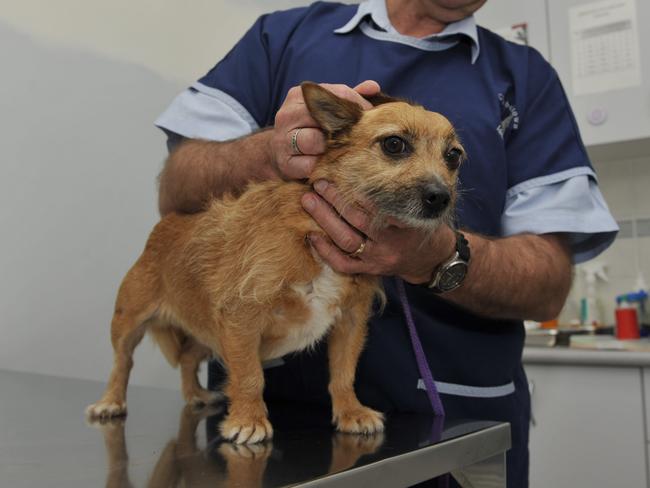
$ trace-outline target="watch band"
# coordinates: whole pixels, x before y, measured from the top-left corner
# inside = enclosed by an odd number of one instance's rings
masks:
[[[469,245],[469,243],[462,232],[456,231],[456,252],[458,252],[460,258],[464,261],[469,262],[471,255]]]

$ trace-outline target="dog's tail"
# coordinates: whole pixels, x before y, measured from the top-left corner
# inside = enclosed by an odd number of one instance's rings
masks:
[[[171,366],[175,368],[178,367],[180,360],[180,356],[184,345],[188,338],[181,330],[171,327],[159,327],[153,326],[148,329],[148,332],[154,343],[157,344],[163,354]]]

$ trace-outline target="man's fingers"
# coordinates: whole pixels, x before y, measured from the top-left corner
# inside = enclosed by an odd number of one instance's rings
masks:
[[[320,84],[340,97],[354,102],[359,104],[366,110],[372,108],[372,105],[363,97],[370,97],[378,94],[381,90],[379,83],[373,80],[365,80],[352,88],[346,85],[340,84]]]
[[[323,83],[319,84],[339,97],[356,103],[362,107],[365,110],[372,108],[372,105],[360,94],[349,86],[340,84],[332,84]]]
[[[305,127],[318,128],[318,124],[313,118],[309,112],[303,99],[299,98],[287,103],[286,101],[276,114],[274,124],[275,128],[284,128],[289,129]]]
[[[370,97],[378,94],[381,90],[379,83],[373,80],[365,80],[354,87],[354,90],[361,95],[365,97]]]
[[[307,179],[315,167],[317,156],[307,155],[295,155],[293,156],[289,156],[278,164],[278,168],[282,176],[286,179]]]
[[[324,200],[315,194],[309,193],[303,196],[302,201],[303,206],[330,238],[342,251],[350,254],[355,252],[364,243],[366,238],[361,235],[354,229],[339,217],[335,210]]]
[[[340,196],[333,185],[324,180],[317,180],[314,185],[314,189],[331,205],[332,205],[345,221],[360,231],[371,239],[375,240],[375,236],[371,227],[371,222],[372,218],[367,209],[363,207],[357,202],[348,202]]]
[[[316,234],[310,234],[309,238],[312,245],[319,255],[336,271],[340,273],[350,274],[369,273],[367,266],[360,260],[352,258],[345,254],[328,239],[326,237]]]
[[[306,127],[318,127],[316,121],[312,118],[307,109],[304,100],[301,87],[295,86],[290,89],[281,108],[276,115],[275,122],[275,126]],[[364,97],[369,97],[375,95],[380,92],[380,86],[375,80],[365,80],[353,88],[342,84],[334,84],[322,83],[320,85],[340,97],[354,102],[360,104],[365,110],[373,107]]]
[[[309,155],[319,155],[325,152],[326,146],[325,138],[321,130],[308,127],[299,128],[293,129],[287,133],[287,141],[288,145],[295,154],[292,141],[295,136],[295,144],[298,154]]]
[[[291,130],[285,134],[285,139],[282,143],[285,154],[278,164],[278,169],[283,177],[287,179],[305,179],[309,177],[315,166],[318,155],[322,154],[326,148],[325,138],[319,129],[309,128],[300,128]]]
[[[275,116],[275,133],[273,137],[272,148],[277,169],[284,178],[291,179],[303,179],[309,176],[315,165],[315,156],[324,153],[326,149],[325,139],[316,122],[308,111],[303,96],[301,87],[297,86],[290,89],[282,105]],[[359,104],[365,109],[369,109],[372,105],[361,95],[370,96],[376,94],[379,90],[379,85],[370,79],[358,84],[354,89],[342,84],[325,84],[321,85],[338,96]]]

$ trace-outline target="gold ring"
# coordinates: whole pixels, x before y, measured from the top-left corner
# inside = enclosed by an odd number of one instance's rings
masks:
[[[298,140],[297,140],[299,132],[301,131],[301,128],[299,128],[292,134],[291,139],[291,147],[294,155],[302,155],[304,154],[300,149],[298,145]]]
[[[354,252],[349,254],[350,257],[355,258],[361,255],[363,252],[366,246],[366,240],[362,240],[362,241],[358,248]]]

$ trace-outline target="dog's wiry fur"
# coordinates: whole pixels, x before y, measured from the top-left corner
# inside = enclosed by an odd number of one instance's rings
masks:
[[[153,229],[143,253],[124,278],[118,294],[111,329],[114,358],[113,369],[103,398],[86,410],[91,417],[117,416],[126,413],[126,390],[134,349],[148,330],[173,366],[180,365],[183,396],[190,403],[210,403],[219,399],[219,394],[202,389],[196,377],[199,363],[213,354],[221,359],[229,375],[223,390],[229,401],[229,413],[220,428],[224,436],[239,443],[260,441],[273,435],[262,396],[264,383],[261,361],[308,348],[327,335],[334,424],[343,432],[371,433],[383,430],[383,415],[360,404],[354,392],[355,369],[366,337],[366,324],[374,297],[382,294],[378,277],[341,275],[320,260],[305,239],[310,232],[323,232],[299,204],[312,182],[322,178],[333,183],[347,205],[355,205],[359,197],[376,208],[377,216],[374,226],[381,227],[389,216],[431,232],[449,215],[455,196],[456,171],[445,163],[445,153],[460,146],[450,123],[442,116],[403,102],[386,103],[384,98],[376,108],[365,111],[353,103],[341,99],[312,83],[303,84],[303,95],[311,114],[327,134],[328,151],[320,158],[308,183],[273,181],[251,184],[241,196],[213,200],[203,213],[192,215],[169,214]],[[424,214],[422,192],[431,185],[448,189],[451,203],[434,216]],[[408,142],[410,150],[396,157],[382,149],[382,140],[395,135]]]

